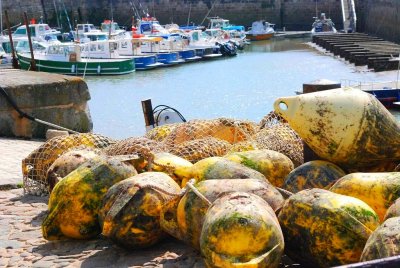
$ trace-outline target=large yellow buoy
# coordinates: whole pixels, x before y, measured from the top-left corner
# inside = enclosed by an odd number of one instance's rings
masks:
[[[274,212],[267,202],[260,197],[254,194],[239,192],[232,192],[216,200],[206,213],[200,239],[201,249],[208,267],[216,267],[227,268],[231,267],[274,268],[279,266],[280,261],[284,248],[284,240],[282,232]]]
[[[373,96],[360,90],[351,88],[340,88],[295,96],[278,98],[274,104],[275,111],[279,113],[311,148],[322,158],[337,164],[352,168],[369,166],[384,160],[400,160],[400,127],[392,114]]]

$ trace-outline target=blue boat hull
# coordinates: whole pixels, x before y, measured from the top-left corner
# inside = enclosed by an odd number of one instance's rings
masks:
[[[164,66],[169,66],[179,64],[185,62],[179,57],[179,53],[175,52],[163,52],[157,54],[157,61],[160,62],[164,64]]]
[[[134,57],[136,70],[148,70],[153,69],[159,67],[163,65],[162,63],[158,62],[157,57],[157,55],[148,55],[143,56],[136,56]]]
[[[193,49],[190,49],[186,50],[178,51],[180,58],[184,60],[186,62],[190,62],[194,61],[199,60],[202,58],[197,55],[196,56],[196,51]]]

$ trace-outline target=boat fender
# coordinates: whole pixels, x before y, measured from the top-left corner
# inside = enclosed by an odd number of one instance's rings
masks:
[[[97,70],[97,74],[100,74],[101,72],[101,67],[102,66],[98,65]]]
[[[71,73],[75,73],[75,65],[72,65],[71,68]]]

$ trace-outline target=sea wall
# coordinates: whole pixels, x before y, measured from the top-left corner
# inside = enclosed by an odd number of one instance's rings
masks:
[[[357,26],[360,31],[366,32],[372,35],[378,36],[391,41],[398,43],[400,43],[400,0],[357,0],[356,5],[358,8],[357,12],[358,16]]]
[[[82,78],[39,72],[33,72],[17,70],[2,70],[0,73],[0,85],[22,111],[38,119],[81,132],[88,132],[92,130],[92,123],[87,103],[90,97],[87,85]],[[0,136],[11,137],[36,138],[44,138],[49,127],[45,125],[37,123],[20,116],[18,112],[13,108],[4,96],[0,94]]]
[[[120,24],[130,27],[133,16],[143,16],[147,13],[156,16],[162,24],[174,22],[180,24],[193,23],[206,25],[207,21],[202,22],[206,16],[218,16],[230,19],[232,23],[248,26],[255,20],[263,19],[276,24],[276,28],[282,29],[284,27],[288,30],[310,30],[313,18],[323,12],[335,22],[337,30],[342,28],[341,0],[202,0],[198,1],[192,0],[57,0],[50,1],[39,0],[2,0],[4,9],[9,11],[11,21],[14,25],[22,22],[21,11],[27,11],[28,17],[39,19],[41,15],[49,23],[53,26],[61,25],[65,30],[69,30],[66,13],[72,25],[76,22],[89,22],[99,25],[102,20],[112,18]],[[358,31],[365,32],[382,37],[389,40],[400,42],[400,0],[355,0],[358,20]]]
[[[26,11],[29,17],[39,19],[42,15],[53,27],[60,23],[67,30],[68,24],[65,13],[67,13],[71,23],[78,22],[89,22],[99,25],[102,20],[112,18],[122,25],[131,26],[132,16],[143,16],[147,13],[158,18],[163,25],[172,22],[180,24],[194,23],[207,25],[206,16],[218,16],[230,19],[233,23],[248,26],[255,20],[263,19],[276,24],[278,28],[284,27],[288,30],[310,30],[313,18],[317,13],[324,12],[332,18],[340,28],[341,22],[340,0],[327,0],[315,2],[315,0],[204,0],[200,1],[190,0],[133,0],[59,0],[52,1],[36,0],[3,0],[3,8],[8,10],[13,24],[22,22],[21,12]]]

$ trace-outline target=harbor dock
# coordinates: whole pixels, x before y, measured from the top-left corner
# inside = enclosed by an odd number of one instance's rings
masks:
[[[399,58],[400,45],[392,42],[386,41],[381,38],[361,33],[349,33],[345,34],[340,34],[316,35],[312,37],[312,42],[337,56],[343,58],[356,66],[363,66],[367,65],[368,69],[372,69],[376,72],[395,70],[398,69],[400,59]]]

